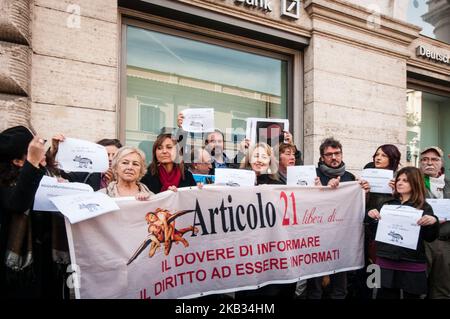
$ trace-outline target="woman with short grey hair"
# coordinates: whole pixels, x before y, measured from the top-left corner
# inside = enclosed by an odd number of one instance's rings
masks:
[[[146,171],[145,154],[139,149],[134,147],[126,146],[119,149],[113,158],[111,168],[115,178],[115,181],[111,182],[108,187],[100,190],[100,191],[105,193],[111,197],[118,197],[133,196],[140,200],[148,200],[153,193],[145,185],[140,182],[141,178],[145,175]]]

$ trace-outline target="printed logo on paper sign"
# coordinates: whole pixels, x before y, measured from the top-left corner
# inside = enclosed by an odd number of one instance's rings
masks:
[[[403,236],[401,236],[401,234],[395,232],[395,231],[391,231],[387,234],[392,237],[391,241],[395,242],[399,242],[401,239],[401,241],[403,240]]]
[[[92,169],[92,165],[93,163],[91,159],[82,157],[78,155],[72,160],[79,163],[79,168],[88,168]]]
[[[137,249],[127,263],[129,266],[150,244],[149,257],[150,259],[161,246],[162,242],[164,245],[164,255],[169,255],[173,243],[178,244],[181,242],[186,248],[190,245],[183,235],[188,232],[197,233],[199,228],[191,226],[180,229],[175,228],[175,219],[185,214],[196,211],[194,210],[184,210],[172,214],[166,209],[157,208],[155,212],[148,212],[145,217],[148,225],[148,235],[141,245]]]

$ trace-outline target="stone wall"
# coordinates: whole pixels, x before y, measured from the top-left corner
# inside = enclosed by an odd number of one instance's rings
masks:
[[[374,26],[370,21],[370,12],[360,7],[347,4],[343,1],[311,0],[306,3],[308,12],[312,17],[313,33],[309,47],[305,51],[305,87],[304,114],[305,128],[304,132],[305,156],[305,163],[314,164],[319,160],[319,145],[324,138],[333,136],[343,144],[344,160],[349,170],[357,173],[368,162],[379,145],[390,143],[398,146],[404,159],[406,152],[406,64],[408,56],[408,44],[418,36],[418,30],[388,17],[381,17],[379,25]]]
[[[0,119],[0,131],[15,125],[30,126],[30,86],[31,64],[31,51],[30,44],[31,34],[30,30],[31,8],[30,0],[0,0]]]
[[[103,138],[113,138],[117,136],[118,83],[118,57],[119,33],[117,0],[69,0],[35,0],[32,24],[33,35],[32,40],[33,54],[32,58],[33,62],[31,88],[31,121],[36,130],[46,137],[58,132],[70,137],[75,137],[94,141]]]

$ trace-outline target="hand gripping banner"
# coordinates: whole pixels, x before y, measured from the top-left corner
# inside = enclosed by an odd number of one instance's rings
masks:
[[[149,201],[118,201],[119,210],[71,225],[66,221],[72,262],[76,266],[79,282],[76,286],[76,298],[191,298],[216,293],[223,293],[256,288],[275,283],[291,283],[303,279],[357,269],[364,267],[363,252],[364,193],[357,182],[341,183],[337,190],[326,187],[298,187],[267,185],[251,187],[232,187],[212,186],[202,188],[179,189],[177,193],[169,191],[156,195]]]

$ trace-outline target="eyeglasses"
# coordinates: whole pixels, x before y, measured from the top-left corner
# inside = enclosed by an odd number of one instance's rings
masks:
[[[339,157],[342,155],[342,152],[340,151],[332,153],[324,153],[323,156],[329,158],[334,157],[332,156]]]
[[[442,159],[441,158],[435,157],[432,158],[424,157],[420,159],[422,160],[420,161],[425,162],[430,162],[428,161],[434,162],[438,162]]]

